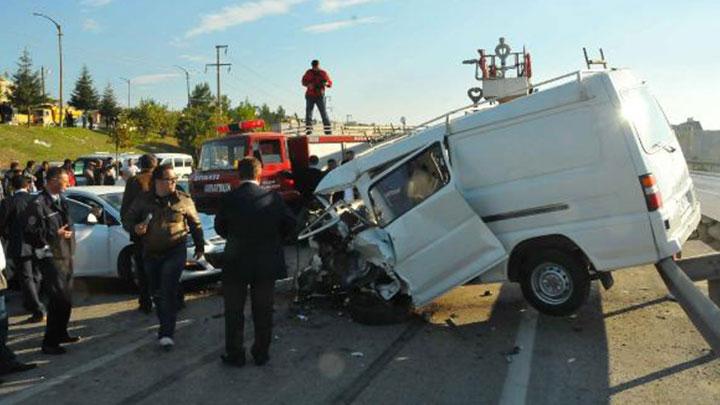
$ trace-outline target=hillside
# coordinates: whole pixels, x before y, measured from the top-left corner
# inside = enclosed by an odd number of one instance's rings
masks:
[[[8,168],[10,160],[17,160],[23,163],[30,159],[40,162],[44,160],[53,161],[61,161],[67,158],[73,159],[80,155],[97,152],[115,152],[114,145],[109,142],[109,138],[105,133],[79,128],[52,128],[0,125],[0,168]],[[128,149],[121,149],[120,152],[186,152],[178,146],[174,138],[159,139]]]

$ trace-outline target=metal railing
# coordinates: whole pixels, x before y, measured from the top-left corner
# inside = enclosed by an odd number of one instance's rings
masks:
[[[680,260],[676,262],[671,258],[667,258],[657,263],[656,267],[668,289],[677,300],[695,326],[713,350],[716,356],[720,356],[720,254],[711,254],[709,255]],[[706,280],[708,284],[708,296],[704,295],[692,282]]]

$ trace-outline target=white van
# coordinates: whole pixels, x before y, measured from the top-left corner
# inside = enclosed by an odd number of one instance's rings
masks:
[[[318,252],[314,261],[300,276],[300,284],[311,284],[330,269],[348,290],[369,294],[387,302],[409,298],[414,306],[422,306],[449,290],[470,281],[487,282],[518,281],[527,300],[542,313],[565,316],[580,307],[588,297],[591,280],[599,278],[608,289],[612,284],[611,270],[654,262],[677,254],[700,220],[700,209],[680,146],[660,106],[645,86],[629,70],[582,71],[559,78],[570,81],[489,109],[478,110],[404,137],[373,148],[328,174],[317,187],[316,195],[322,196],[354,186],[361,198],[348,205],[342,201],[329,205],[302,234]]]
[[[154,154],[158,161],[158,164],[172,164],[175,172],[181,179],[187,179],[192,174],[194,162],[192,156],[188,154],[174,153],[158,153]]]

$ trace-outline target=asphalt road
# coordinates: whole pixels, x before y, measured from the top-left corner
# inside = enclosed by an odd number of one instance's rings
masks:
[[[562,403],[720,403],[720,364],[676,302],[669,300],[664,285],[654,268],[648,266],[615,272],[616,284],[609,292],[594,286],[590,301],[575,317],[548,318],[527,307],[516,285],[479,285],[459,287],[419,311],[424,315],[404,324],[380,327],[363,326],[352,322],[339,306],[320,300],[311,307],[298,310],[289,293],[277,294],[274,339],[270,363],[263,367],[249,365],[241,369],[224,367],[218,359],[223,349],[222,301],[215,284],[190,292],[187,308],[180,313],[175,351],[166,354],[158,349],[155,342],[156,318],[136,312],[134,298],[114,284],[95,280],[78,286],[71,324],[73,332],[86,338],[68,348],[69,353],[59,357],[43,356],[38,350],[43,328],[39,325],[22,325],[17,298],[12,298],[10,344],[23,360],[40,362],[37,370],[5,377],[0,389],[0,403],[46,404],[287,403],[505,403],[557,404]],[[685,253],[699,253],[710,248],[692,241]],[[294,250],[288,250],[288,258],[294,259]]]

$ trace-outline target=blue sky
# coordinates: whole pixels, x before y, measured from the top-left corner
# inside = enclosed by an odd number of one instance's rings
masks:
[[[517,50],[525,44],[534,57],[534,78],[541,80],[582,68],[582,47],[603,48],[612,66],[634,68],[649,84],[674,124],[692,116],[708,128],[720,128],[720,110],[717,99],[720,94],[720,2],[716,1],[532,1],[491,2],[475,0],[264,0],[242,1],[218,0],[0,0],[0,72],[13,71],[22,49],[28,47],[36,65],[51,69],[47,91],[57,96],[57,47],[54,27],[47,21],[31,15],[36,10],[58,19],[64,29],[65,95],[67,99],[83,63],[88,65],[99,90],[110,82],[122,103],[126,100],[126,86],[119,77],[132,78],[132,103],[148,96],[179,110],[186,102],[184,75],[172,65],[182,65],[191,71],[191,84],[208,81],[215,90],[215,71],[205,71],[205,63],[214,63],[216,43],[230,46],[222,61],[234,64],[229,72],[222,71],[222,90],[235,102],[247,98],[253,102],[283,107],[302,116],[305,102],[299,80],[311,59],[318,58],[336,84],[329,92],[332,119],[345,120],[347,115],[364,122],[397,123],[403,115],[412,124],[468,103],[466,88],[476,85],[472,68],[459,62],[476,56],[477,48],[493,49],[501,35]]]

